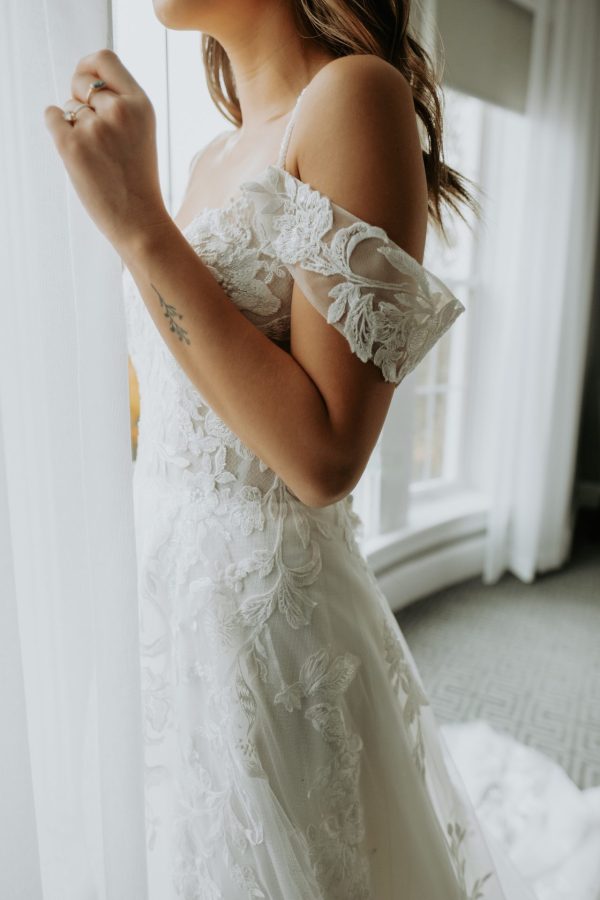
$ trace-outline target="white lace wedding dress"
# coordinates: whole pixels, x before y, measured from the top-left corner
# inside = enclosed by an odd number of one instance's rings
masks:
[[[357,543],[357,519],[350,496],[325,508],[308,508],[238,437],[205,402],[162,340],[128,271],[123,272],[129,348],[140,386],[141,412],[134,481],[145,736],[149,900],[532,900],[533,894],[496,842],[487,838],[436,722],[408,647]],[[289,339],[292,279],[362,360],[372,359],[388,381],[400,382],[465,309],[447,287],[374,226],[360,220],[284,170],[285,154],[298,105],[297,101],[278,158],[221,208],[205,208],[183,233],[243,314],[273,340]]]

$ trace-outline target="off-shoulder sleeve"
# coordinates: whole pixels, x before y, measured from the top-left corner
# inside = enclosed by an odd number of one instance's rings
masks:
[[[279,260],[288,270],[308,300],[346,339],[351,349],[363,362],[371,360],[379,367],[385,380],[397,384],[413,369],[465,309],[444,283],[389,238],[385,230],[363,221],[287,171],[270,165],[256,180],[243,183],[240,188],[253,204],[253,224],[263,252]]]

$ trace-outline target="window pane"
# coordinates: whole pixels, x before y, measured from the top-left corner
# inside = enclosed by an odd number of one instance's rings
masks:
[[[415,481],[422,481],[428,477],[428,464],[430,456],[429,420],[430,396],[428,392],[418,393],[415,399],[415,408],[413,450],[413,475]]]
[[[429,475],[432,478],[441,478],[444,473],[444,458],[447,400],[445,392],[441,391],[433,396],[433,414],[431,454],[432,456],[431,467]]]
[[[426,385],[429,384],[432,376],[432,368],[434,364],[434,357],[437,348],[435,346],[425,357],[419,365],[415,369],[414,375],[415,377],[415,385],[417,389]]]
[[[424,259],[425,267],[440,277],[466,306],[466,314],[438,342],[416,370],[415,395],[415,428],[413,438],[413,484],[456,479],[456,473],[450,470],[450,461],[457,461],[464,396],[465,333],[470,328],[469,308],[475,295],[473,277],[475,248],[478,229],[481,225],[467,206],[460,205],[467,222],[447,209],[443,215],[448,241],[441,238],[433,223],[429,228]],[[446,163],[476,184],[480,182],[483,120],[486,103],[477,98],[464,95],[445,86],[444,91],[444,156]],[[479,200],[476,188],[469,186]]]
[[[436,346],[437,356],[436,362],[437,376],[436,380],[438,384],[443,384],[447,383],[449,376],[449,365],[451,342],[452,337],[451,332],[447,332],[440,340]]]

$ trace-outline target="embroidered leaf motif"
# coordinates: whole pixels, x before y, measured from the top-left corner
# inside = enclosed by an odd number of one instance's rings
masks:
[[[305,716],[327,742],[338,744],[342,743],[345,733],[344,722],[341,710],[336,706],[330,703],[318,703],[311,706],[306,709]]]
[[[284,570],[278,586],[277,596],[279,608],[285,616],[290,627],[296,629],[303,625],[307,625],[310,620],[310,610],[316,606],[316,601],[310,597],[304,592],[299,590],[296,585],[293,578]]]
[[[275,555],[267,551],[263,551],[260,553],[260,557],[264,560],[263,564],[259,567],[258,572],[259,577],[266,578],[272,571],[274,566],[275,560]]]
[[[268,678],[268,667],[266,651],[260,639],[260,634],[256,634],[247,657],[250,671],[255,673],[259,677],[261,681],[266,682]]]
[[[358,290],[357,286],[350,283],[342,282],[331,289],[329,294],[335,301],[327,308],[327,321],[331,324],[340,320],[346,311],[347,307],[352,295]]]
[[[257,190],[252,182],[242,186],[255,212],[255,225],[265,252],[285,265],[307,298],[346,339],[352,351],[364,362],[371,360],[379,367],[385,380],[399,383],[423,358],[428,351],[466,308],[440,280],[390,239],[385,230],[362,220],[285,171],[271,167],[263,174],[267,185]],[[390,318],[392,309],[399,313]]]
[[[388,622],[387,615],[382,613],[381,621],[382,625],[384,657],[388,665],[388,670],[391,682],[400,697],[401,690],[403,700],[402,717],[409,734],[414,725],[413,742],[413,758],[420,775],[425,779],[425,751],[423,735],[420,719],[420,707],[429,705],[429,700],[422,690],[417,678],[413,671],[405,654],[400,635],[399,630]]]
[[[300,680],[307,695],[311,693],[312,688],[315,683],[325,675],[329,661],[329,651],[324,648],[308,656],[302,666],[300,672]]]
[[[315,693],[324,694],[331,696],[342,693],[346,690],[354,677],[356,670],[360,663],[360,659],[352,654],[347,653],[337,657],[325,673],[313,683],[307,692],[309,695]]]
[[[255,594],[246,598],[240,606],[239,613],[245,622],[250,625],[261,625],[269,618],[276,606],[276,586],[261,593]]]
[[[302,688],[301,684],[297,682],[293,684],[285,687],[274,696],[274,704],[282,704],[288,712],[301,708]]]
[[[466,859],[464,853],[463,843],[466,836],[466,829],[457,822],[449,822],[447,825],[447,832],[450,838],[449,848],[457,876],[463,900],[481,900],[484,896],[482,888],[486,881],[493,876],[494,872],[490,871],[475,880],[470,890],[467,889],[466,872]]]
[[[303,548],[307,548],[310,540],[310,529],[307,517],[297,502],[290,502],[289,507],[291,510],[294,523]]]
[[[236,686],[237,696],[240,702],[240,705],[246,715],[248,722],[248,732],[250,732],[256,717],[256,700],[253,693],[243,675],[238,661],[236,680]]]

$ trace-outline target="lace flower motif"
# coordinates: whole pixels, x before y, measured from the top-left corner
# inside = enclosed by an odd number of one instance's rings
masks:
[[[255,530],[264,530],[265,520],[262,508],[262,493],[258,487],[249,485],[244,485],[235,497],[235,502],[231,514],[233,522],[240,528],[241,532],[244,536],[248,536]]]
[[[397,384],[413,369],[466,308],[441,281],[390,239],[384,229],[363,221],[285,170],[270,165],[258,180],[242,184],[241,189],[255,207],[255,226],[263,254],[275,258],[286,266],[305,296],[346,339],[352,351],[362,362],[371,361],[379,367],[385,380]]]
[[[330,648],[322,648],[307,657],[300,668],[298,680],[290,685],[284,685],[274,698],[274,703],[283,705],[289,713],[302,708],[302,701],[307,700],[304,716],[329,746],[331,753],[326,763],[318,769],[308,791],[308,797],[315,796],[320,812],[319,820],[308,825],[306,834],[315,875],[329,894],[355,900],[370,899],[368,864],[360,849],[365,833],[359,785],[362,743],[360,734],[348,730],[341,699],[353,680],[362,660],[348,651],[331,658]]]
[[[292,182],[289,186],[290,196],[283,199],[283,209],[278,221],[279,239],[286,250],[285,261],[291,263],[301,263],[303,259],[319,252],[322,235],[328,232],[333,224],[333,216],[331,206],[327,198],[321,196],[308,185],[301,182]]]
[[[390,681],[399,698],[403,699],[403,721],[410,734],[414,727],[412,755],[419,774],[424,780],[425,776],[425,743],[421,725],[420,708],[429,705],[429,700],[415,676],[404,651],[399,632],[391,627],[384,615],[382,621],[384,658],[387,664]]]

